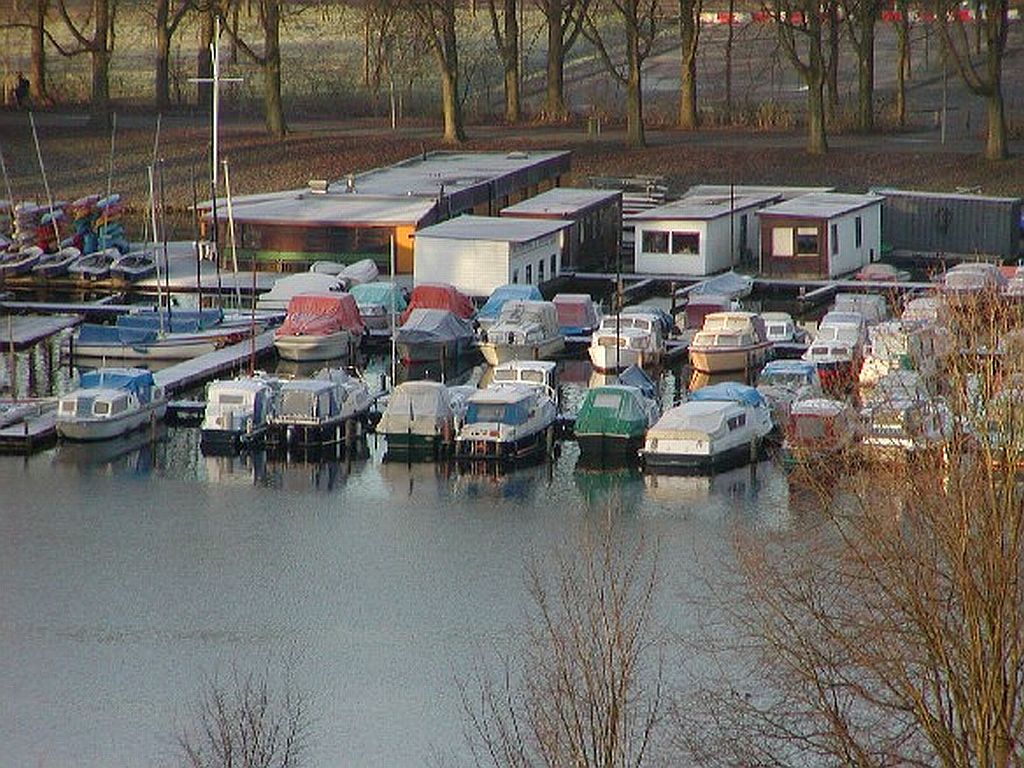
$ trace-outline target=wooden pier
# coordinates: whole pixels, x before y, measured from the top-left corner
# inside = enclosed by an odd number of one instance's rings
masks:
[[[37,315],[8,315],[5,320],[0,321],[0,336],[3,348],[19,351],[29,348],[60,331],[76,325],[81,322],[81,317],[76,315],[41,316]]]
[[[179,392],[223,372],[241,367],[252,356],[261,357],[273,348],[274,331],[267,331],[256,336],[255,340],[248,338],[235,344],[168,367],[153,374],[155,382],[164,388],[168,395]]]
[[[33,401],[25,404],[32,406],[30,412],[22,414],[18,420],[0,428],[0,454],[28,454],[53,444],[56,440],[56,399],[47,398]]]

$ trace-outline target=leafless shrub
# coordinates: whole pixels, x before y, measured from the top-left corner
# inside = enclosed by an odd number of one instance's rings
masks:
[[[585,537],[577,551],[560,550],[553,559],[550,573],[537,561],[527,567],[527,580],[532,606],[523,629],[524,641],[519,650],[498,656],[500,673],[496,676],[481,666],[469,679],[458,680],[466,722],[466,737],[476,764],[505,768],[535,766],[638,768],[651,762],[653,736],[660,719],[662,699],[662,661],[652,619],[652,603],[658,582],[656,558],[646,551],[642,542],[630,551],[623,551],[606,531],[598,537]]]
[[[180,727],[176,736],[178,763],[186,768],[299,768],[303,765],[310,722],[304,700],[289,688],[274,690],[266,674],[244,673],[235,670],[228,681],[211,679],[200,694],[191,722]]]

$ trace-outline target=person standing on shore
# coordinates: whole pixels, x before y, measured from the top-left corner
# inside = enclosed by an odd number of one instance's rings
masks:
[[[16,79],[14,91],[15,101],[18,108],[27,106],[29,97],[30,83],[24,76],[22,71],[16,72]]]

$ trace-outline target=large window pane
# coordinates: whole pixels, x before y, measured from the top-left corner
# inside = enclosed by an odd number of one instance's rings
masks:
[[[646,253],[669,253],[669,233],[660,231],[644,231],[642,238],[642,250]]]
[[[699,242],[700,238],[699,233],[679,232],[673,232],[671,236],[671,252],[674,254],[685,254],[696,255],[699,251]]]

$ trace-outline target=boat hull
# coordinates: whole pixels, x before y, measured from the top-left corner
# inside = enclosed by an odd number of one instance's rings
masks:
[[[742,372],[752,370],[759,370],[767,360],[770,344],[759,344],[754,346],[723,349],[712,347],[696,348],[691,346],[689,350],[689,359],[692,368],[703,373],[715,374],[720,373]]]
[[[486,439],[477,437],[470,439],[457,438],[455,444],[455,459],[465,461],[504,462],[520,461],[543,457],[547,454],[548,430],[553,428],[553,424],[526,435],[520,436],[513,440]]]
[[[282,359],[300,362],[328,360],[346,358],[350,355],[350,348],[352,344],[352,336],[347,332],[344,331],[321,336],[305,335],[285,335],[277,336],[273,342],[278,354]]]
[[[742,444],[711,454],[698,454],[664,453],[644,451],[641,455],[645,470],[655,473],[664,472],[696,473],[701,474],[718,472],[747,465],[761,456],[763,452],[762,442],[758,441],[753,444]]]
[[[444,342],[429,342],[413,345],[402,342],[396,344],[397,355],[405,365],[440,363],[453,366],[459,359],[467,354],[469,350],[468,342],[461,340],[453,340]]]
[[[576,434],[576,440],[579,445],[581,462],[592,464],[625,463],[632,463],[639,460],[639,450],[643,447],[644,435]]]
[[[234,453],[251,446],[261,443],[268,427],[264,425],[248,431],[224,429],[213,429],[205,428],[201,430],[200,448],[204,454],[213,455],[220,455]]]
[[[447,442],[442,434],[421,434],[396,432],[398,433],[383,433],[387,442],[386,460],[402,459],[407,460],[428,460],[433,459],[445,453],[451,445],[450,438]]]
[[[94,441],[110,439],[129,433],[163,419],[166,411],[166,401],[162,400],[147,405],[140,409],[111,418],[104,419],[92,418],[77,418],[70,420],[58,418],[56,425],[58,435],[64,439],[78,441]]]
[[[563,351],[565,347],[564,337],[557,337],[534,344],[517,344],[487,343],[481,344],[480,349],[485,360],[489,365],[494,366],[510,361],[527,360],[539,360],[548,359]]]
[[[620,347],[616,357],[616,346],[595,346],[591,345],[588,350],[592,366],[600,372],[617,372],[633,366],[650,368],[657,366],[660,361],[661,355],[655,351],[629,349]]]
[[[229,342],[227,337],[219,336],[144,344],[136,346],[105,344],[75,344],[74,349],[74,357],[79,358],[121,360],[187,360],[214,351]]]

